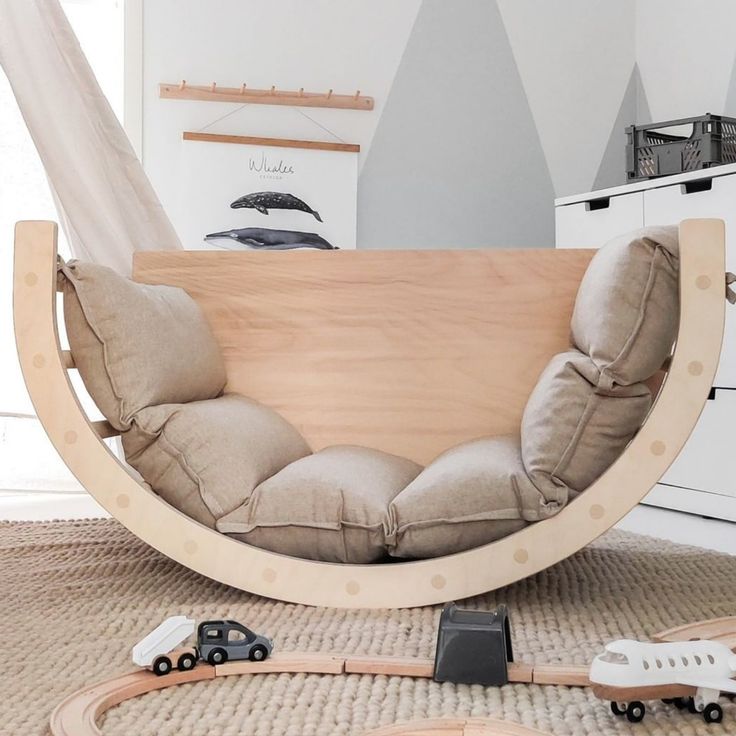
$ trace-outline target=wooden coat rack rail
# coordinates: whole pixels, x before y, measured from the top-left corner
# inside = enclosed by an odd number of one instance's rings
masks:
[[[167,99],[179,99],[273,105],[363,110],[371,110],[375,107],[373,97],[362,95],[359,90],[352,94],[334,94],[332,89],[322,92],[307,92],[302,88],[297,91],[278,90],[274,85],[269,89],[252,89],[243,84],[239,87],[219,87],[215,82],[204,86],[190,85],[183,79],[180,83],[160,83],[159,88],[159,97]]]

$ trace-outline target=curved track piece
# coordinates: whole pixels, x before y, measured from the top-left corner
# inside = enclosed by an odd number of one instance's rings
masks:
[[[665,642],[677,642],[704,639],[717,641],[723,643],[736,652],[736,616],[729,616],[720,618],[700,621],[676,627],[657,633],[652,637],[652,641]]]
[[[549,736],[547,733],[515,723],[494,719],[468,718],[437,718],[439,719],[421,720],[396,724],[369,732],[366,736]]]
[[[157,676],[146,670],[141,670],[83,688],[62,701],[53,711],[50,722],[52,736],[101,736],[96,722],[107,710],[124,701],[156,690],[179,684],[233,675],[278,673],[361,674],[431,678],[433,674],[433,660],[427,659],[402,657],[283,652],[275,654],[262,662],[239,661],[213,667],[204,663],[187,672],[174,672],[165,676]],[[536,667],[519,663],[509,663],[509,678],[510,682],[584,686],[589,685],[586,666],[565,666],[543,665]],[[483,734],[503,736],[518,736],[541,733],[533,730],[512,730],[522,728],[515,724],[500,722],[487,722],[510,730],[481,731],[456,729],[469,728],[469,724],[487,723],[476,719],[442,720],[422,722],[428,724],[443,723],[446,727],[455,729],[447,732],[438,727],[437,734]],[[425,731],[389,731],[385,734],[417,734]],[[385,730],[381,729],[376,734],[383,734]]]
[[[49,222],[19,223],[16,229],[14,292],[15,331],[22,369],[35,409],[51,440],[76,477],[108,511],[138,537],[179,563],[228,585],[268,597],[310,605],[353,608],[410,607],[461,599],[505,586],[567,558],[608,530],[645,496],[676,457],[696,423],[712,385],[720,353],[724,320],[724,226],[721,220],[685,220],[680,226],[681,267],[680,272],[681,315],[676,350],[666,379],[646,422],[621,456],[595,483],[554,517],[485,546],[454,555],[414,562],[370,565],[329,564],[283,556],[246,545],[203,526],[180,513],[138,482],[107,448],[81,408],[65,369],[70,360],[60,350],[56,321],[56,226]]]

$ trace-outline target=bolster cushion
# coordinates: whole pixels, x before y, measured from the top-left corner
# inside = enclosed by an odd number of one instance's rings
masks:
[[[587,269],[578,291],[571,325],[573,345],[591,358],[600,371],[600,384],[605,386],[634,384],[646,380],[656,372],[670,354],[677,334],[679,315],[678,266],[679,255],[677,226],[645,228],[612,240],[597,252]]]
[[[574,349],[554,357],[543,372],[528,401],[523,414],[521,429],[521,448],[523,464],[531,481],[541,492],[549,503],[564,506],[570,495],[584,490],[596,480],[621,453],[642,424],[651,405],[651,392],[643,383],[605,388],[600,386],[600,371],[592,359]]]
[[[354,446],[332,446],[296,461],[259,485],[247,503],[218,521],[217,529],[258,547],[298,557],[332,562],[353,563],[370,563],[386,557],[386,539],[389,525],[388,505],[399,492],[419,474],[422,467],[413,462],[378,450]]]
[[[132,418],[139,410],[152,405],[179,403],[214,398],[222,391],[226,380],[225,370],[219,347],[199,306],[183,289],[171,286],[138,284],[103,266],[73,261],[63,267],[64,310],[67,333],[75,364],[89,393],[107,420],[118,430],[125,431],[130,427]]]
[[[436,459],[392,501],[390,507],[393,535],[388,539],[390,555],[403,558],[428,558],[458,552],[492,542],[524,527],[525,505],[533,512],[533,518],[538,519],[539,493],[528,480],[521,462],[518,438],[498,437],[480,439],[464,443],[445,452]]]
[[[142,409],[133,419],[131,429],[121,436],[127,461],[146,479],[156,493],[173,506],[207,526],[214,527],[216,520],[246,502],[258,484],[310,452],[308,445],[294,427],[274,411],[254,401],[235,394],[227,394],[215,399],[184,404],[169,404]]]

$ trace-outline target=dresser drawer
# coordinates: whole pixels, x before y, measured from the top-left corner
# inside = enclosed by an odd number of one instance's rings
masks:
[[[707,401],[702,414],[689,440],[661,481],[666,484],[703,491],[736,499],[736,477],[731,462],[734,450],[734,436],[732,424],[736,415],[736,390],[716,390],[714,399]]]
[[[725,175],[644,191],[645,225],[675,224],[684,219],[693,218],[718,218],[725,221],[726,237],[726,270],[736,272],[736,175]],[[726,304],[726,323],[721,358],[714,385],[736,388],[736,308]]]
[[[594,248],[599,247],[612,238],[643,226],[644,222],[643,192],[636,192],[607,198],[596,198],[571,204],[557,206],[555,210],[556,226],[556,248]]]

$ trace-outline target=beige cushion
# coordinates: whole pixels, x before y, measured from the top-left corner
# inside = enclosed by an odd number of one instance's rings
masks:
[[[239,395],[228,394],[215,399],[176,405],[168,404],[143,409],[134,417],[131,430],[121,435],[127,460],[166,501],[193,518],[209,526],[214,526],[214,521],[247,501],[255,487],[290,463],[308,454],[309,448],[301,436],[285,419],[269,408]]]
[[[63,278],[65,320],[71,351],[85,385],[103,415],[119,430],[127,430],[136,411],[151,405],[177,403],[213,398],[223,390],[226,378],[219,347],[199,306],[184,290],[176,287],[138,284],[117,274],[107,267],[73,261],[63,268]]]
[[[217,528],[255,546],[298,557],[334,562],[369,563],[385,557],[389,502],[422,470],[420,466],[411,461],[373,449],[351,446],[332,446],[293,463],[257,487],[250,501],[219,521]]]
[[[599,380],[602,386],[633,384],[647,379],[658,370],[671,351],[676,337],[679,315],[678,268],[678,230],[675,226],[646,228],[614,239],[598,251],[592,260],[580,285],[572,319],[573,345],[590,356],[601,372]]]
[[[448,450],[435,460],[393,500],[390,507],[394,534],[388,539],[391,556],[407,558],[426,558],[458,552],[492,542],[525,526],[523,506],[525,502],[536,508],[539,504],[535,497],[540,495],[527,479],[521,462],[518,438],[499,437],[474,440]]]
[[[597,388],[600,376],[598,368],[589,357],[574,350],[554,356],[541,376],[526,405],[521,424],[521,446],[523,462],[530,479],[548,501],[562,506],[567,502],[569,494],[585,490],[621,453],[643,422],[651,404],[651,395],[647,387],[640,383],[629,386],[616,386],[610,389]]]

